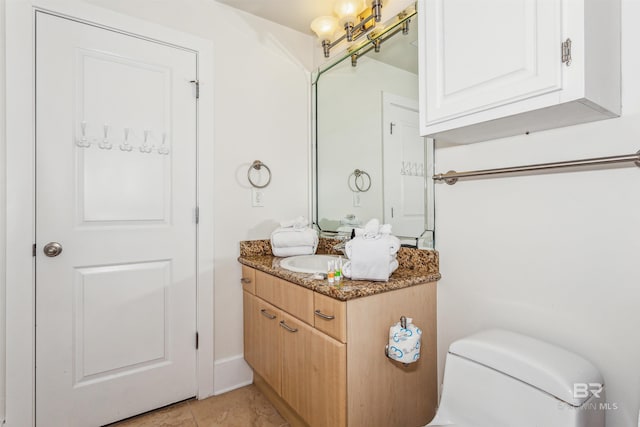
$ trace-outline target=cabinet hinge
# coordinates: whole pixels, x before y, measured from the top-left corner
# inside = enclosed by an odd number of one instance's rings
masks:
[[[197,351],[199,348],[199,334],[200,333],[196,332],[195,339],[195,347]]]
[[[199,80],[196,79],[189,82],[195,85],[195,95],[196,99],[199,99],[200,95],[200,84]]]
[[[199,224],[199,218],[200,214],[199,213],[199,207],[196,207],[195,210],[195,220],[196,224]]]
[[[36,243],[33,243],[32,248],[32,257],[35,257],[36,255]]]
[[[572,42],[570,38],[566,38],[568,39],[566,41],[562,43],[562,63],[566,64],[566,66],[570,66],[571,64],[572,59],[571,54],[571,46]]]

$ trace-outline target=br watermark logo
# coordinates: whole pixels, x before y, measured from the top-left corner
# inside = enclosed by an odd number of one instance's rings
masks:
[[[591,395],[596,399],[603,397],[604,389],[604,385],[599,383],[574,383],[573,388],[573,397],[577,399],[588,399]],[[588,402],[579,408],[585,410],[618,410],[618,403],[602,402]],[[559,406],[562,408],[570,408],[569,404],[563,403]]]
[[[588,398],[592,394],[595,398],[599,398],[603,390],[603,385],[599,383],[575,383],[573,387],[573,397],[579,399]]]

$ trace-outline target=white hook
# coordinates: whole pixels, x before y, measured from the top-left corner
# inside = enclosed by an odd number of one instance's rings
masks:
[[[103,138],[102,142],[98,144],[99,148],[104,149],[110,150],[112,147],[112,143],[109,142],[108,137],[109,124],[104,124],[103,127]]]
[[[167,155],[169,154],[169,150],[166,146],[166,136],[167,138],[166,132],[163,132],[162,137],[162,141],[161,145],[158,149],[158,153],[163,155]]]
[[[92,144],[87,140],[86,135],[86,129],[87,125],[86,121],[82,121],[80,124],[81,130],[82,135],[79,141],[76,142],[76,146],[86,148]]]
[[[149,153],[152,151],[152,147],[149,147],[148,144],[148,139],[150,132],[149,130],[144,130],[144,140],[143,145],[139,147],[140,152],[145,153]]]
[[[124,143],[120,145],[120,150],[129,152],[132,151],[133,147],[129,144],[128,140],[129,136],[130,128],[124,128]]]

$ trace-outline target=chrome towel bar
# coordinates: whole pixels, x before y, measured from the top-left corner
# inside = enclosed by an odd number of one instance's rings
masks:
[[[533,171],[542,171],[570,167],[580,167],[633,162],[640,168],[640,151],[633,154],[576,160],[519,166],[504,168],[500,168],[459,172],[453,171],[437,174],[432,177],[434,181],[443,181],[450,185],[454,184],[461,178],[466,178],[493,175]]]

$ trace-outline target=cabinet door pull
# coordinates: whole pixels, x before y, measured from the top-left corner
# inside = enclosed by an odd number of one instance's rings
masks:
[[[279,323],[281,327],[290,332],[294,333],[298,331],[298,329],[297,328],[293,328],[286,324],[284,320],[283,320]]]
[[[268,318],[272,320],[276,318],[276,316],[269,313],[268,313],[266,309],[261,309],[260,311],[262,315],[263,315]]]
[[[322,318],[327,320],[331,320],[335,319],[335,316],[331,315],[328,315],[323,313],[319,310],[315,310],[315,315]]]
[[[251,283],[251,279],[247,278],[243,278],[245,277],[241,278],[241,283],[243,284],[247,284]]]

